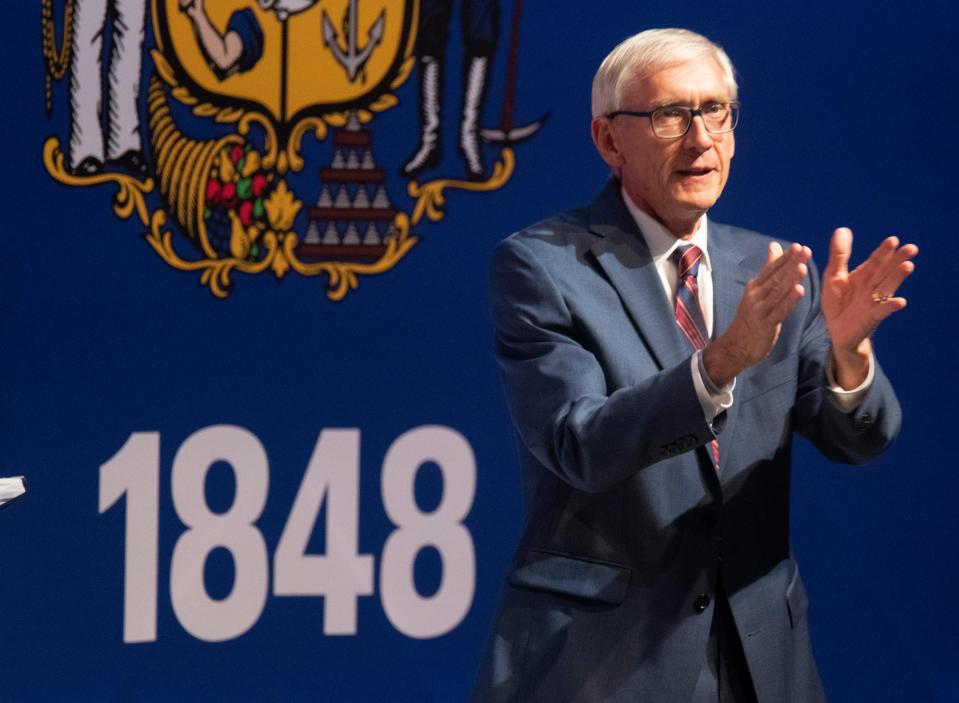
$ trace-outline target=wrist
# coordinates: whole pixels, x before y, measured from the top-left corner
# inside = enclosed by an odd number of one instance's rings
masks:
[[[722,337],[720,338],[709,344],[703,349],[702,358],[703,369],[711,382],[718,388],[726,388],[746,366],[739,355],[725,343]]]
[[[867,338],[852,350],[833,347],[831,351],[835,381],[845,390],[852,390],[859,387],[868,376],[872,351],[871,344]]]

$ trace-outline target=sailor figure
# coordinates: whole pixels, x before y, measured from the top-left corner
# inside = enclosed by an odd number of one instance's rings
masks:
[[[486,177],[479,135],[479,124],[487,88],[491,59],[495,51],[498,34],[499,0],[462,0],[461,9],[464,46],[462,111],[460,120],[459,151],[465,163],[469,180],[480,181]],[[421,7],[420,24],[416,50],[419,64],[420,120],[420,142],[415,152],[402,168],[403,175],[413,179],[424,170],[439,165],[441,153],[441,129],[440,118],[443,90],[443,71],[453,0],[423,0]]]
[[[74,55],[71,68],[71,121],[70,154],[71,172],[75,175],[87,176],[102,172],[104,164],[124,170],[136,176],[146,176],[147,170],[141,143],[137,102],[139,94],[142,51],[144,38],[146,7],[146,0],[76,0],[74,27]],[[102,60],[103,36],[108,29],[111,34],[111,51],[107,59],[107,99],[104,105],[102,86],[104,82]],[[103,128],[102,119],[106,120],[106,136]]]

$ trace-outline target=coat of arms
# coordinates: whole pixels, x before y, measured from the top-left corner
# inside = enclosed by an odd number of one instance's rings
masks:
[[[77,187],[113,186],[115,215],[140,221],[152,249],[175,270],[198,272],[200,283],[221,299],[230,295],[236,273],[325,277],[328,298],[338,301],[359,285],[360,277],[389,271],[417,244],[416,226],[444,217],[447,190],[490,192],[503,187],[515,169],[514,145],[536,132],[545,118],[519,126],[514,123],[521,0],[513,4],[502,111],[498,125],[483,124],[492,65],[499,43],[499,0],[461,0],[463,62],[446,56],[453,0],[151,0],[65,0],[61,10],[53,0],[43,0],[43,50],[47,73],[47,112],[51,115],[56,81],[69,77],[69,136],[48,138],[42,151],[46,168],[59,183]],[[416,75],[419,134],[384,134],[376,129],[378,116],[399,106],[396,90]],[[461,107],[454,120],[442,106],[449,64],[461,65]],[[400,164],[383,164],[377,158],[377,140],[409,140],[409,156]],[[442,134],[457,126],[458,159],[442,159]]]

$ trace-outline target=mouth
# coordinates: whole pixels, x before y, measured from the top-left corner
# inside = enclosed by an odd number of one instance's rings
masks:
[[[692,167],[694,168],[682,169],[677,169],[676,172],[681,178],[702,178],[708,176],[716,170],[709,167]]]

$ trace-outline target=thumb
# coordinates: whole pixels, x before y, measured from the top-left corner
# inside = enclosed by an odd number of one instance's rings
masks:
[[[853,236],[850,228],[840,227],[835,230],[831,239],[829,259],[825,272],[826,276],[834,276],[838,275],[843,278],[848,272],[848,263],[851,255]]]

